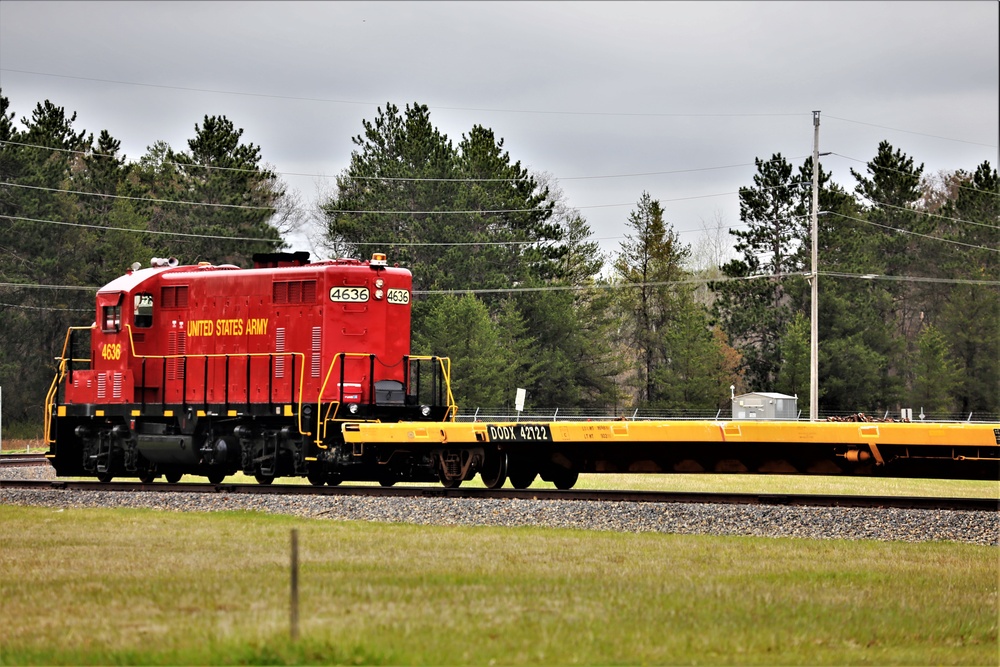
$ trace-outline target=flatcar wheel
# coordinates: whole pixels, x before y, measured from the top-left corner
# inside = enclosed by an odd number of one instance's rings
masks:
[[[182,473],[172,472],[164,475],[166,481],[171,484],[175,484],[179,482],[183,475]]]
[[[443,486],[446,488],[458,488],[461,486],[463,479],[442,479],[441,481]]]
[[[215,485],[221,484],[224,479],[225,479],[226,475],[224,471],[213,471],[207,475],[208,483]]]
[[[503,452],[497,452],[491,456],[488,456],[483,470],[480,472],[480,476],[485,486],[490,489],[497,489],[502,488],[507,478],[507,455]]]
[[[265,475],[258,472],[255,476],[257,483],[261,485],[269,485],[273,483],[274,479],[274,475]]]
[[[332,474],[328,476],[326,481],[329,486],[338,486],[342,483],[343,479],[340,475],[336,474]]]
[[[100,471],[97,476],[98,481],[105,483],[109,483],[113,480],[113,475],[109,472],[100,473]]]
[[[537,475],[536,471],[521,469],[514,469],[509,474],[509,478],[514,489],[526,489],[533,483]]]
[[[154,482],[158,475],[152,472],[144,472],[139,475],[139,479],[142,484],[150,484]]]
[[[573,471],[563,470],[553,476],[553,482],[557,489],[564,490],[568,490],[572,488],[578,480],[579,474],[577,471]]]
[[[384,477],[379,480],[380,486],[385,487],[392,487],[396,483],[395,479],[388,477]]]

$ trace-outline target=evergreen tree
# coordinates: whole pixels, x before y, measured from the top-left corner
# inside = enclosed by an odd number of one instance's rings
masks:
[[[743,356],[747,383],[754,390],[768,390],[774,386],[780,366],[780,341],[793,314],[787,291],[797,280],[786,275],[802,272],[804,267],[802,245],[807,233],[802,207],[802,182],[792,177],[792,167],[779,152],[769,160],[755,160],[758,172],[754,177],[754,186],[740,188],[740,217],[748,229],[731,231],[737,240],[735,250],[742,255],[722,267],[723,274],[731,280],[711,284],[717,295],[712,311]]]
[[[786,330],[781,343],[782,358],[775,388],[778,392],[798,396],[801,403],[808,405],[810,401],[810,325],[808,317],[798,311]]]
[[[657,400],[656,371],[665,363],[664,335],[679,311],[681,302],[690,298],[690,287],[677,284],[687,276],[682,267],[690,252],[689,248],[681,244],[675,231],[664,222],[662,206],[647,193],[643,192],[634,211],[630,214],[626,224],[635,232],[626,235],[614,264],[615,273],[621,286],[619,305],[625,315],[623,338],[627,347],[634,352],[636,399],[649,405]]]
[[[11,379],[16,377],[17,393],[5,397],[3,409],[7,422],[28,421],[41,424],[43,400],[54,371],[53,359],[60,353],[67,328],[79,318],[93,316],[93,292],[78,287],[88,285],[79,278],[87,276],[86,230],[78,225],[78,198],[69,191],[72,175],[81,168],[82,157],[89,149],[93,136],[72,127],[77,117],[47,100],[36,105],[30,118],[21,118],[23,130],[17,131],[12,124],[13,114],[8,115],[9,103],[0,104],[5,121],[0,129],[8,141],[16,141],[18,145],[4,144],[2,161],[5,190],[0,221],[0,282],[25,285],[0,289],[0,386],[12,385]],[[41,286],[64,286],[69,289],[55,289]]]
[[[176,178],[168,182],[167,198],[178,202],[162,209],[156,228],[160,231],[178,232],[187,236],[163,236],[157,242],[157,251],[193,263],[199,261],[250,266],[253,253],[277,251],[284,246],[279,231],[272,223],[279,202],[286,192],[275,173],[261,165],[261,152],[258,146],[241,142],[243,132],[224,116],[205,116],[202,126],[195,124],[195,137],[188,142],[189,151],[176,153],[169,148],[163,158],[171,166],[159,165],[154,167],[167,174],[176,174]],[[230,242],[225,237],[237,237]]]
[[[522,346],[531,344],[521,336],[524,327],[511,312],[506,310],[509,317],[494,321],[484,303],[474,296],[432,295],[414,306],[415,323],[412,348],[415,354],[446,356],[452,359],[451,383],[452,391],[457,404],[466,407],[494,407],[513,402],[514,389],[522,382],[530,383],[534,379],[530,374],[530,355],[524,353]]]
[[[947,244],[951,255],[947,267],[948,275],[967,282],[951,285],[939,301],[944,303],[936,322],[949,343],[960,370],[960,380],[954,391],[957,407],[962,413],[981,412],[996,414],[1000,411],[1000,290],[995,283],[1000,281],[1000,180],[995,170],[985,161],[972,174],[958,172],[959,183],[954,199],[942,208],[944,237],[956,243]]]
[[[912,399],[915,405],[927,413],[941,418],[953,411],[955,403],[953,391],[960,381],[960,371],[957,365],[950,357],[948,341],[942,333],[932,325],[928,325],[921,332],[917,340],[918,352],[914,369],[914,378]]]
[[[337,193],[319,205],[327,223],[327,245],[341,255],[368,256],[373,252],[385,252],[404,266],[432,266],[441,252],[440,246],[415,244],[448,242],[446,225],[453,224],[442,211],[452,210],[456,187],[454,149],[449,139],[431,124],[429,108],[422,104],[407,105],[404,114],[390,102],[384,110],[380,107],[375,121],[363,120],[364,134],[351,138],[357,149],[351,153],[350,165],[337,179]],[[431,284],[418,274],[413,277],[420,289],[426,289]]]
[[[413,270],[417,290],[438,289],[450,290],[510,288],[530,278],[551,277],[553,265],[560,255],[561,226],[550,222],[552,207],[546,191],[503,148],[503,142],[490,129],[477,125],[456,146],[432,125],[426,105],[407,106],[404,113],[389,103],[373,122],[364,120],[365,134],[352,138],[358,149],[352,153],[350,165],[337,180],[337,194],[320,204],[327,223],[327,245],[339,252],[364,255],[376,251],[385,252]],[[495,312],[500,300],[484,297]]]
[[[729,397],[729,386],[737,382],[738,374],[734,368],[727,369],[727,349],[708,325],[708,317],[703,306],[696,304],[689,294],[678,300],[677,307],[669,326],[662,332],[661,341],[665,357],[664,363],[653,372],[657,393],[653,407],[679,412],[687,411],[712,412],[724,407]]]

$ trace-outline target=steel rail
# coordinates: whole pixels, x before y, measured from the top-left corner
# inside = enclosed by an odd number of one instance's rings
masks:
[[[223,493],[261,495],[302,495],[358,497],[485,499],[567,500],[599,502],[627,502],[681,504],[728,504],[778,506],[878,508],[1000,512],[1000,499],[940,497],[841,495],[825,494],[798,494],[678,492],[607,490],[506,489],[464,488],[451,489],[435,486],[380,487],[343,485],[339,486],[283,485],[183,483],[173,484],[163,483],[75,481],[49,480],[0,480],[0,489],[24,489],[66,491],[77,491],[193,493]]]
[[[35,466],[48,465],[49,463],[44,454],[22,453],[13,453],[11,454],[0,454],[0,468],[9,467]]]

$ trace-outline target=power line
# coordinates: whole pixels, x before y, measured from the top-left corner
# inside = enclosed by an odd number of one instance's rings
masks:
[[[832,211],[823,211],[822,214],[831,214],[843,218],[871,225],[892,231],[911,235],[970,248],[1000,253],[1000,248],[991,248],[928,235],[912,231],[881,224]]]
[[[671,170],[619,174],[575,176],[563,177],[554,176],[555,181],[609,179],[692,173],[756,166],[756,163],[738,163],[738,164]],[[367,180],[397,182],[518,182],[532,179],[531,177],[523,178],[464,178],[397,177],[381,176],[358,176],[350,175],[349,180]],[[118,159],[118,155],[54,147],[11,141],[0,140],[0,145],[8,145],[80,155],[88,157],[105,157]],[[262,173],[257,169],[253,169],[163,161],[157,164],[188,168],[193,167],[206,170],[229,171],[241,173]],[[322,174],[276,171],[271,173],[282,176],[310,177],[328,179],[341,177]],[[797,160],[804,159],[809,156],[792,156],[781,160]],[[761,164],[766,164],[780,160],[761,160]]]
[[[25,310],[45,311],[64,312],[93,312],[92,308],[85,309],[73,308],[61,308],[47,307],[31,306],[19,304],[0,303],[0,307],[15,308]]]
[[[806,115],[802,112],[784,113],[676,113],[654,112],[608,112],[552,110],[506,109],[426,105],[430,109],[465,111],[557,115],[592,116],[650,117],[700,118],[705,117],[739,118],[744,117],[785,117]],[[40,76],[153,88],[261,98],[381,107],[381,103],[351,100],[270,94],[175,86],[47,73],[7,68],[0,68],[0,71]]]
[[[169,236],[174,236],[235,241],[248,241],[252,242],[277,243],[281,239],[267,239],[244,237],[209,235],[142,229],[125,228],[50,220],[46,220],[15,216],[0,216],[6,219],[83,228],[112,231],[116,231]]]
[[[585,285],[549,285],[529,287],[519,286],[507,288],[434,290],[413,290],[413,295],[450,295],[473,294],[522,293],[562,291],[580,291],[635,288],[640,287],[666,287],[688,285],[701,285],[713,283],[740,282],[755,280],[770,280],[790,278],[807,278],[812,274],[796,272],[773,273],[738,277],[724,276],[713,278],[692,277],[688,279],[672,281],[626,282],[595,282]],[[957,279],[911,276],[898,276],[878,274],[858,274],[828,271],[818,271],[819,275],[831,277],[865,280],[975,285],[986,286],[1000,286],[1000,281],[991,280]],[[0,287],[10,287],[36,289],[97,291],[100,287],[45,285],[34,285],[14,283],[0,283]],[[12,307],[20,307],[15,304],[0,304]]]
[[[0,186],[29,189],[33,190],[88,196],[151,203],[159,203],[180,204],[210,207],[253,210],[275,210],[274,206],[261,206],[239,205],[212,203],[183,200],[172,200],[130,196],[52,188],[19,184],[8,182],[0,182]]]
[[[824,115],[824,118],[874,127],[905,133],[944,140],[981,146],[996,149],[996,145],[987,144],[930,134],[918,132],[860,121],[829,115]]]
[[[1000,229],[1000,226],[983,223],[950,217],[921,210],[893,205],[866,197],[864,198],[880,207],[893,209],[923,215],[929,217],[937,218],[949,221],[995,229]]]
[[[959,183],[957,186],[959,189],[995,196],[1000,196],[999,192],[977,188]],[[856,162],[867,165],[868,161],[863,160],[834,152],[829,154]],[[878,168],[883,171],[888,171],[909,176],[912,172],[881,166]]]
[[[45,285],[17,283],[0,283],[0,288],[13,288],[36,289],[63,290],[76,290],[95,291],[100,288],[95,287],[81,286]]]
[[[899,282],[930,283],[974,285],[996,286],[1000,286],[1000,281],[968,279],[956,279],[925,277],[907,276],[898,276],[875,274],[857,274],[827,271],[818,271],[820,275],[832,277],[847,278],[866,280],[881,280]]]

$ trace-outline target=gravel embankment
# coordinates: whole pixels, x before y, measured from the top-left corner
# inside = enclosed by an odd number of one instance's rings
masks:
[[[336,520],[393,522],[426,525],[540,526],[594,530],[831,539],[857,539],[916,542],[941,540],[1000,546],[1000,512],[930,510],[831,508],[617,502],[418,498],[383,498],[181,493],[139,493],[1,489],[0,504],[72,508],[105,507],[130,507],[177,511],[248,510]],[[3,478],[52,478],[52,469],[42,467],[0,470]]]

